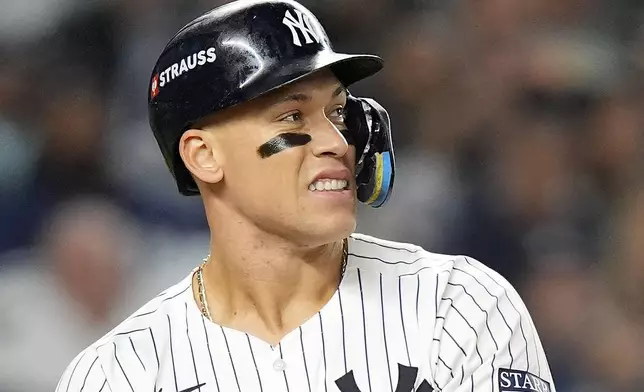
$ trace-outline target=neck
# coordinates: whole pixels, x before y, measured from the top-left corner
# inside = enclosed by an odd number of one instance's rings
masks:
[[[204,283],[211,319],[218,324],[251,333],[268,341],[277,342],[287,333],[315,314],[334,294],[339,284],[343,260],[343,240],[315,247],[302,246],[280,238],[258,233],[249,236],[247,229],[238,234],[228,226],[227,230],[213,230],[211,237],[211,255],[203,270]]]

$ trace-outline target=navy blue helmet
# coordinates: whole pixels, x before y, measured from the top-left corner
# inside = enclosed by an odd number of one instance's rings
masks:
[[[184,195],[200,194],[195,183],[177,151],[181,135],[197,121],[215,112],[247,102],[323,69],[330,69],[345,88],[382,70],[383,62],[380,57],[366,54],[345,54],[335,52],[325,31],[315,16],[301,4],[290,0],[244,0],[232,2],[214,9],[192,21],[176,33],[159,56],[152,73],[148,95],[150,125],[167,164],[176,181],[180,193]],[[372,100],[350,97],[347,107],[347,125],[354,124],[356,134],[358,197],[361,202],[377,207],[383,204],[389,196],[393,183],[394,161],[390,132],[389,118],[385,110]]]

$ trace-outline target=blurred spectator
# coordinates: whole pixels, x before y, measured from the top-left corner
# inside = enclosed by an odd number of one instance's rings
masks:
[[[547,352],[554,376],[557,381],[558,390],[587,392],[594,391],[638,391],[643,380],[644,368],[644,356],[641,350],[644,340],[642,324],[634,322],[627,311],[618,305],[618,300],[601,278],[600,270],[586,268],[587,261],[577,259],[573,254],[544,258],[536,262],[542,266],[532,277],[526,289],[526,300],[532,311],[534,319],[544,345],[549,348]]]
[[[602,264],[606,277],[618,299],[618,306],[634,321],[639,323],[644,333],[644,283],[644,233],[644,186],[640,185],[624,195],[617,204],[613,212],[613,217],[608,226],[609,230],[604,233],[605,237],[604,241],[605,245]]]
[[[38,113],[36,119],[29,122],[40,133],[28,134],[23,130],[12,153],[18,162],[22,159],[24,164],[20,184],[2,200],[6,207],[6,219],[0,220],[0,231],[10,238],[13,244],[7,244],[4,249],[31,245],[40,222],[47,217],[54,205],[80,194],[111,194],[111,186],[105,174],[103,137],[106,111],[104,99],[93,75],[84,69],[69,66],[50,70],[42,82],[37,94],[32,94],[31,108]]]
[[[620,200],[633,182],[637,182],[642,173],[641,164],[644,151],[644,118],[641,113],[642,93],[631,87],[627,87],[604,100],[595,112],[591,122],[592,127],[584,144],[588,147],[582,152],[587,160],[587,165],[591,171],[594,187],[606,207]]]
[[[42,94],[43,106],[41,115],[44,144],[34,181],[35,191],[54,204],[78,193],[109,193],[109,184],[103,168],[104,151],[103,136],[105,131],[106,109],[100,87],[92,74],[81,68],[70,67],[59,71],[52,70]]]
[[[33,93],[37,85],[34,81],[34,67],[26,66],[33,57],[22,52],[7,48],[0,48],[0,241],[0,252],[28,245],[34,231],[40,224],[39,220],[25,217],[21,208],[16,205],[16,201],[23,199],[37,168],[37,161],[41,151],[42,137],[38,131],[36,109],[34,104]],[[33,210],[38,210],[38,206],[34,206]]]
[[[138,306],[140,298],[129,298],[128,293],[132,288],[128,277],[132,271],[132,263],[135,258],[136,232],[121,211],[101,199],[73,200],[59,207],[45,227],[38,251],[23,257],[34,258],[27,263],[4,270],[0,277],[0,366],[0,383],[3,391],[51,391],[67,363],[83,348],[111,329]]]

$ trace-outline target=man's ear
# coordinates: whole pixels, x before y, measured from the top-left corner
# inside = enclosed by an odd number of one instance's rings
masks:
[[[219,152],[216,139],[213,134],[207,131],[198,129],[190,129],[182,134],[179,145],[179,153],[185,165],[195,178],[207,184],[214,184],[220,182],[223,178],[223,157]]]

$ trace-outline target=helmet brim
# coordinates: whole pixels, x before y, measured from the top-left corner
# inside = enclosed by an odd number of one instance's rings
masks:
[[[371,55],[360,55],[334,54],[329,60],[328,64],[319,66],[323,68],[329,67],[344,86],[348,87],[353,84],[376,74],[383,68],[383,61],[380,57]]]
[[[372,55],[360,54],[347,54],[330,52],[326,52],[317,56],[315,60],[311,62],[296,63],[286,67],[289,75],[286,79],[276,83],[273,87],[267,90],[261,95],[298,82],[307,77],[329,68],[344,87],[348,87],[379,72],[383,67],[384,62],[380,57]]]

